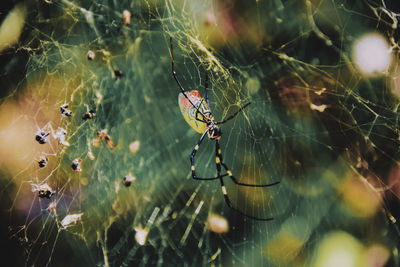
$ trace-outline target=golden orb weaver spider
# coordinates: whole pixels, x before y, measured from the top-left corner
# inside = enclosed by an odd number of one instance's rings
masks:
[[[170,47],[172,67],[172,74],[181,91],[178,98],[181,112],[188,124],[199,133],[202,134],[190,156],[192,178],[196,180],[220,180],[221,188],[226,203],[228,207],[241,214],[249,218],[262,221],[269,221],[274,219],[272,218],[262,218],[249,215],[234,207],[228,195],[223,179],[223,177],[228,176],[237,186],[258,187],[268,187],[276,185],[280,183],[279,181],[269,184],[250,184],[239,182],[233,175],[227,166],[223,159],[219,142],[222,136],[222,132],[218,125],[222,124],[232,119],[251,103],[249,102],[243,106],[229,117],[220,121],[215,121],[210,106],[208,96],[208,77],[207,72],[205,78],[205,102],[198,91],[194,90],[187,92],[183,87],[177,76],[174,66],[174,59],[172,37],[170,37]],[[206,134],[207,134],[210,139],[215,141],[216,145],[216,162],[217,176],[215,177],[207,178],[197,177],[195,170],[195,164],[194,162],[195,156]],[[226,173],[221,175],[221,166],[225,169]]]

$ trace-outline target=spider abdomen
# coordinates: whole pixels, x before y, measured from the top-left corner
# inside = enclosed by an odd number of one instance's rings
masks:
[[[207,124],[201,121],[197,120],[197,119],[204,120],[205,119],[201,113],[206,114],[209,109],[205,101],[197,90],[193,90],[186,93],[188,99],[181,93],[179,94],[178,99],[180,110],[186,122],[197,132],[201,134],[207,130]],[[193,106],[190,102],[191,101],[195,106]],[[196,112],[198,108],[199,112]],[[196,113],[197,113],[197,118],[196,120]],[[188,97],[190,100],[189,102]]]

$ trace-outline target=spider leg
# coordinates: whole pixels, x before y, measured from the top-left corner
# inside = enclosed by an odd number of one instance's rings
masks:
[[[239,114],[239,112],[240,112],[249,105],[252,103],[250,102],[248,103],[243,106],[233,114],[227,118],[221,121],[217,122],[215,122],[216,125],[225,123],[226,122],[234,118],[235,116]]]
[[[198,117],[199,112],[203,117],[204,119],[203,113],[200,112],[199,109],[196,109],[195,118],[196,120],[204,123],[208,123],[204,120],[199,118]],[[202,106],[204,99],[202,98],[200,103],[199,106],[200,107]]]
[[[198,149],[206,134],[207,134],[207,129],[202,135],[196,145],[191,154],[190,158],[191,164],[192,178],[196,180],[215,180],[228,175],[227,173],[222,175],[220,175],[220,174],[216,177],[207,178],[197,177],[195,170],[195,166],[194,159]]]
[[[280,183],[280,181],[269,184],[250,184],[239,182],[232,174],[232,173],[227,166],[223,161],[220,146],[218,140],[217,142],[217,146],[218,156],[220,160],[221,165],[224,167],[230,179],[236,184],[241,186],[256,187],[268,187],[276,185]]]
[[[223,179],[223,175],[221,175],[221,170],[222,158],[221,151],[220,149],[218,140],[216,140],[216,155],[217,169],[218,177],[220,181],[222,193],[223,193],[225,201],[229,208],[241,214],[246,217],[256,220],[263,221],[269,221],[274,219],[272,218],[262,218],[254,216],[249,215],[234,207],[228,196],[226,188]],[[218,163],[220,162],[221,164]]]
[[[206,71],[205,76],[205,96],[207,105],[210,109],[210,106],[208,96],[208,84],[209,86],[208,79],[208,74]]]
[[[196,120],[204,123],[208,123],[207,122],[203,120],[196,117]]]
[[[170,45],[171,57],[172,61],[171,62],[172,70],[172,74],[180,89],[182,93],[188,101],[189,101],[192,106],[196,108],[197,112],[201,113],[203,116],[204,118],[204,114],[198,109],[200,108],[195,105],[194,104],[187,95],[186,92],[186,90],[184,89],[177,76],[177,74],[174,67],[174,57],[173,52],[172,37],[170,37]]]

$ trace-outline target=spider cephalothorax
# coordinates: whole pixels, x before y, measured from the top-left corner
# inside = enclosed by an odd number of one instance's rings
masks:
[[[207,127],[207,129],[208,137],[212,140],[220,140],[222,133],[221,129],[216,125],[214,121],[214,117],[212,115],[211,111],[207,110],[204,114],[203,120],[205,123]]]
[[[222,133],[221,129],[213,123],[211,123],[207,125],[207,129],[208,137],[212,140],[220,140]]]

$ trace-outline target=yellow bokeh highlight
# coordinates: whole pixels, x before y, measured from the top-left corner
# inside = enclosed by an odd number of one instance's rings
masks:
[[[367,247],[354,237],[346,232],[340,231],[336,231],[325,235],[317,245],[311,262],[310,267],[383,267],[389,259],[390,253],[388,248],[380,244],[376,243],[372,244]]]
[[[280,229],[278,233],[270,240],[264,250],[267,257],[271,261],[280,266],[303,266],[307,256],[304,249],[305,244],[309,238],[311,233],[308,220],[305,218],[299,216],[297,217],[292,217],[288,219],[280,225]]]
[[[89,182],[87,178],[86,177],[82,177],[80,180],[81,185],[86,186],[90,183]]]
[[[299,254],[304,244],[304,241],[294,235],[293,235],[288,232],[284,232],[282,231],[269,242],[266,250],[266,254],[271,261],[278,265],[282,266],[286,266],[292,263],[298,262],[300,267],[301,266],[300,262],[302,262],[302,258],[299,258]]]
[[[46,144],[39,144],[35,139],[36,132],[50,123],[55,132],[62,124],[59,103],[65,102],[64,95],[59,92],[70,92],[76,85],[73,80],[67,84],[61,76],[55,75],[39,75],[26,81],[26,87],[18,89],[19,93],[6,99],[0,107],[0,167],[4,174],[0,178],[5,179],[13,183],[18,191],[18,195],[13,204],[14,211],[24,213],[28,212],[31,207],[31,202],[32,196],[38,194],[32,192],[32,187],[43,182],[40,178],[49,176],[60,163],[56,155],[65,147],[59,144],[57,140],[52,137],[48,139]],[[50,159],[44,168],[38,167],[38,161],[44,154]],[[62,173],[57,176],[57,181],[62,181],[68,178]],[[9,190],[6,193],[14,197],[17,192]],[[51,131],[47,127],[45,131]],[[51,182],[49,186],[53,186]]]
[[[19,39],[22,32],[23,27],[25,23],[26,15],[27,14],[25,5],[20,4],[15,6],[13,10],[11,11],[3,22],[0,27],[0,52],[8,48],[17,43]]]
[[[358,267],[361,260],[361,255],[363,251],[363,247],[361,243],[356,239],[348,233],[339,231],[331,233],[325,236],[316,249],[311,267]]]
[[[61,115],[59,109],[55,104],[64,101],[61,97],[60,90],[65,90],[65,86],[64,81],[56,77],[41,77],[40,81],[30,81],[17,97],[8,99],[0,107],[0,159],[1,157],[0,167],[4,169],[13,176],[22,169],[26,170],[27,166],[34,165],[36,171],[37,164],[32,164],[43,153],[51,154],[55,152],[53,148],[61,149],[62,148],[54,138],[49,138],[47,144],[39,144],[35,139],[35,134],[39,129],[44,127],[47,123],[52,122],[52,127],[55,131],[60,125],[57,123]],[[50,160],[48,164],[50,166],[54,160]],[[45,168],[44,170],[49,170],[52,168]]]
[[[373,216],[376,213],[380,206],[380,196],[378,192],[373,190],[373,188],[367,182],[362,180],[362,178],[357,176],[351,175],[343,180],[343,181],[339,186],[339,192],[345,205],[349,210],[353,216],[365,218]]]

